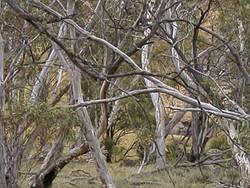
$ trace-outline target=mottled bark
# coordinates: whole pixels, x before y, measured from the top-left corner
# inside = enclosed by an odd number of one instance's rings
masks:
[[[249,154],[246,153],[244,148],[240,142],[238,136],[239,133],[238,132],[236,127],[240,125],[238,124],[240,123],[228,120],[225,120],[224,122],[227,126],[229,133],[229,143],[231,144],[232,148],[233,157],[239,167],[242,180],[241,183],[243,186],[243,187],[247,186],[245,184],[249,183],[250,175],[250,158]]]
[[[157,169],[161,169],[165,168],[167,163],[166,162],[165,141],[165,132],[166,114],[163,103],[162,99],[159,93],[150,93],[151,99],[154,106],[155,112],[156,130],[155,130],[156,158],[156,167]],[[142,68],[147,71],[150,72],[150,65],[149,67],[150,62],[149,58],[150,52],[150,46],[145,44],[142,48],[142,52],[141,57]],[[149,10],[147,14],[147,18],[150,19],[151,17],[151,13],[150,13],[152,10],[155,2],[154,1],[150,1],[149,7],[151,10]],[[147,88],[149,88],[156,87],[156,85],[150,81],[146,79],[145,80],[145,84]],[[150,29],[148,29],[144,32],[145,36],[149,35],[150,31]]]

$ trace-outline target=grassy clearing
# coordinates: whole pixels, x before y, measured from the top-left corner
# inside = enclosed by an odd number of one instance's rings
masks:
[[[219,182],[225,182],[232,185],[238,183],[238,175],[234,169],[224,169],[220,167],[213,166],[188,168],[181,168],[171,169],[168,171],[156,172],[153,165],[147,165],[141,174],[136,174],[137,167],[127,167],[121,166],[117,163],[109,166],[115,180],[116,184],[118,188],[167,188],[203,188],[201,187],[209,188],[213,188],[217,186]],[[86,162],[75,161],[66,166],[63,170],[58,176],[55,180],[52,188],[73,188],[77,187],[86,188],[96,188],[101,187],[98,176],[97,176],[94,165]],[[28,176],[20,178],[20,183],[22,179],[23,181],[21,187],[24,188],[28,187],[27,180]],[[35,170],[35,166],[32,170]]]
[[[141,174],[136,174],[139,164],[139,162],[133,167],[122,166],[121,163],[117,163],[109,164],[109,169],[110,169],[118,188],[204,188],[213,188],[218,186],[219,182],[227,183],[226,187],[230,187],[229,185],[235,185],[239,183],[239,176],[237,170],[213,165],[209,166],[181,168],[172,168],[167,171],[156,172],[153,164],[146,166]],[[87,156],[83,156],[67,165],[57,177],[54,181],[52,188],[95,188],[102,187],[96,172],[94,164],[85,162]],[[175,164],[179,158],[183,147],[180,143],[183,137],[181,136],[170,136],[166,141],[166,145],[167,159],[170,165]],[[120,147],[124,147],[126,150],[136,139],[136,135],[132,133],[122,137],[122,138],[119,144]],[[36,172],[40,166],[40,164],[31,160],[23,164],[23,172]],[[207,149],[219,148],[225,145],[224,140],[220,138],[220,139],[214,139],[209,142]],[[23,175],[20,178],[20,183],[22,188],[28,187],[28,180],[31,175]],[[139,161],[137,155],[136,150],[132,149],[128,154],[126,158],[134,161]],[[190,141],[186,144],[186,148],[190,147]],[[225,165],[229,167],[233,165]]]

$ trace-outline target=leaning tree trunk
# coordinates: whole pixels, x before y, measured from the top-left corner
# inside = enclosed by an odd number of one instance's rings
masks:
[[[41,95],[45,82],[52,67],[57,58],[57,52],[60,48],[54,43],[52,43],[52,50],[44,66],[43,67],[42,71],[40,73],[37,77],[34,85],[32,89],[31,96],[30,100],[32,104],[36,104],[40,101],[41,97]],[[64,22],[60,27],[59,34],[58,32],[58,37],[59,39],[64,37],[66,33],[67,29],[66,25]]]
[[[39,188],[43,188],[44,186],[45,181],[47,181],[46,183],[50,185],[51,185],[53,181],[56,177],[59,172],[73,159],[90,151],[90,147],[87,143],[80,141],[83,143],[81,143],[70,150],[66,156],[64,156],[57,160],[52,162],[48,167],[39,171],[36,175],[35,179],[32,184],[34,185],[33,187]],[[104,0],[99,0],[96,6],[95,11],[92,16],[89,23],[86,25],[85,30],[90,31],[94,28],[95,25],[99,18],[97,12],[102,8],[102,4]],[[102,128],[98,129],[96,134],[98,138],[100,137],[104,130]],[[68,1],[72,3],[74,1]],[[81,131],[79,134],[83,133]],[[61,53],[60,51],[59,54]]]
[[[52,43],[52,50],[45,64],[42,69],[42,70],[37,77],[34,85],[32,89],[30,101],[32,105],[40,104],[42,96],[44,92],[44,87],[46,80],[53,65],[57,58],[57,52],[60,48],[54,43]],[[35,131],[40,137],[40,145],[42,149],[42,158],[43,156],[44,158],[48,151],[48,145],[46,141],[46,136],[45,136],[47,131],[46,128],[37,126],[39,127],[35,128],[40,130],[39,131]],[[59,40],[65,36],[67,29],[67,27],[65,23],[62,23],[61,25],[57,36]],[[31,150],[26,150],[26,155],[29,155],[30,151]]]
[[[115,187],[112,177],[108,169],[106,162],[102,153],[101,150],[99,141],[95,134],[95,131],[93,125],[86,107],[79,107],[77,110],[78,115],[81,122],[81,127],[83,130],[86,140],[89,145],[92,156],[93,157],[95,162],[96,168],[100,176],[100,178],[104,186],[112,188]],[[78,103],[83,102],[81,88],[81,75],[79,71],[80,70],[75,69],[75,71],[72,71],[71,75],[73,92],[74,98]]]
[[[89,115],[88,111],[86,107],[79,107],[77,110],[78,116],[80,120],[81,124],[81,129],[88,144],[89,145],[91,154],[94,159],[96,168],[101,180],[102,184],[106,187],[111,188],[115,188],[115,184],[114,183],[103,154],[102,153],[99,140]],[[80,103],[84,101],[82,96],[81,79],[81,74],[79,69],[71,63],[70,65],[69,63],[68,71],[70,75],[72,84],[74,103]],[[74,7],[75,3],[72,1],[68,1],[69,13],[69,15],[74,13]],[[70,36],[72,39],[76,38],[76,32],[75,30],[72,26],[70,29]],[[73,42],[71,48],[76,50],[76,44],[77,43]],[[66,67],[68,61],[65,58],[65,62],[64,60]],[[61,57],[63,61],[63,58],[62,54],[61,52]],[[99,1],[100,4],[103,1]]]
[[[108,169],[107,164],[105,160],[100,147],[100,143],[97,136],[96,137],[96,132],[94,129],[93,125],[86,107],[79,107],[77,110],[78,116],[80,120],[81,124],[81,128],[85,138],[90,148],[90,150],[91,154],[94,159],[97,171],[99,173],[102,183],[105,187],[114,188],[115,186],[111,175]],[[74,103],[79,103],[83,102],[81,83],[81,74],[79,69],[71,63],[68,67],[68,72],[69,72],[72,84]],[[68,13],[71,14],[75,12],[73,12],[74,2],[70,1],[68,3],[69,10],[73,11]],[[75,30],[74,28],[70,28],[70,34],[71,38],[75,38]],[[67,67],[67,59],[63,58],[63,53],[59,53],[61,58]],[[72,42],[72,50],[76,49],[76,43]]]

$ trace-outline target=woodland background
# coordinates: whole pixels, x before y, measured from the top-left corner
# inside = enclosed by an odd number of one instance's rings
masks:
[[[64,187],[206,187],[250,187],[250,126],[250,65],[249,61],[250,47],[250,0],[244,0],[40,0],[0,0],[0,188],[28,187],[33,188]]]

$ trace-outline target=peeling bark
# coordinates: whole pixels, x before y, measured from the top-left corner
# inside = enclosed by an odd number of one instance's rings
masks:
[[[233,158],[234,158],[236,162],[239,167],[243,185],[249,181],[250,175],[250,156],[247,154],[239,141],[238,136],[238,132],[236,128],[236,127],[238,123],[239,122],[227,121],[226,122],[229,133],[229,137],[230,137],[229,141],[232,147]]]

